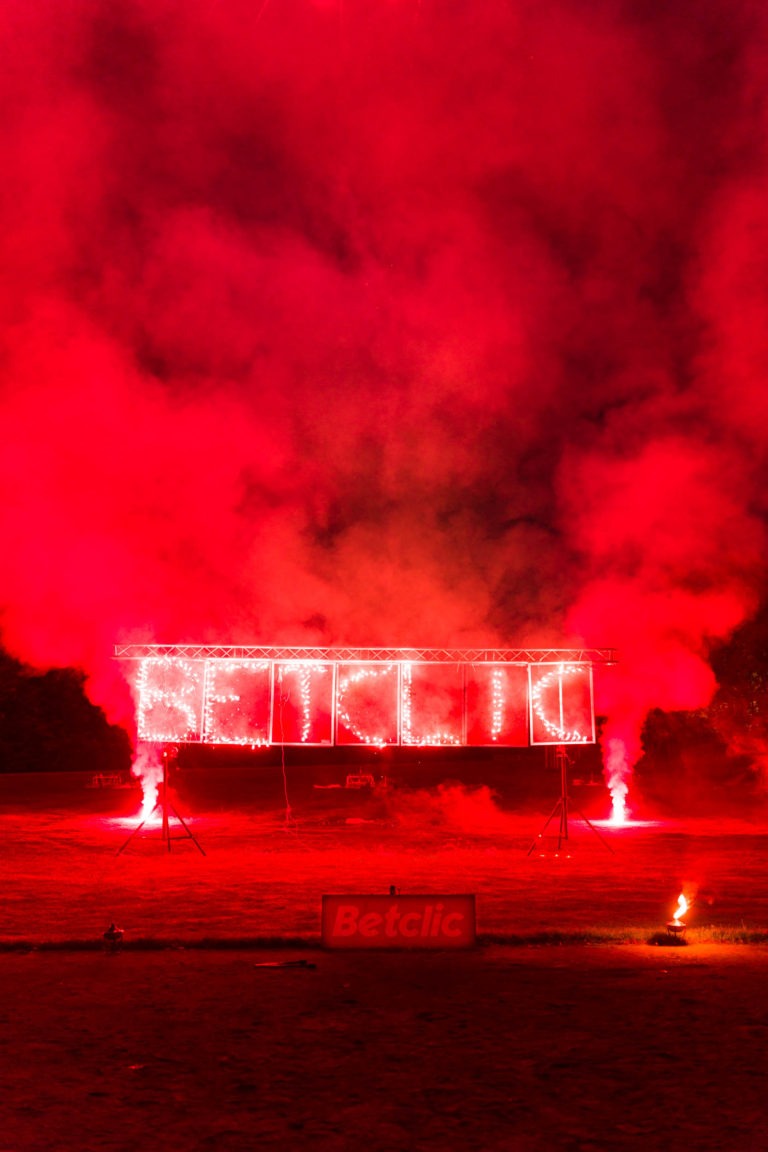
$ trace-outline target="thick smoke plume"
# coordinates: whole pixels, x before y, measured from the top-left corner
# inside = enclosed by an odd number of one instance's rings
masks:
[[[468,787],[458,783],[442,783],[435,789],[419,789],[412,791],[394,792],[388,799],[388,814],[398,825],[416,836],[436,825],[451,832],[471,836],[513,835],[520,830],[513,817],[500,807],[497,796],[488,786]]]
[[[145,821],[149,820],[153,814],[158,801],[163,777],[163,766],[159,754],[152,745],[146,744],[139,746],[132,767],[132,774],[142,783],[142,798],[141,819]]]
[[[4,0],[0,13],[5,65],[0,76],[2,376],[0,617],[5,647],[34,666],[73,664],[87,670],[92,697],[125,721],[131,706],[108,658],[114,641],[408,644],[612,644],[622,663],[597,683],[614,759],[631,766],[646,710],[704,705],[715,687],[707,651],[754,610],[763,587],[768,346],[767,93],[768,14],[746,0],[658,5],[645,0],[418,3],[414,0],[229,2]]]

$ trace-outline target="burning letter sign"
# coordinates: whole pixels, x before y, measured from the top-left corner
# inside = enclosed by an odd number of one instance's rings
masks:
[[[207,658],[161,655],[138,658],[131,674],[137,702],[137,725],[139,740],[162,743],[194,742],[259,746],[274,744],[298,745],[439,746],[515,746],[595,742],[595,730],[591,664],[566,662],[504,663],[462,661],[376,660]]]
[[[322,902],[322,940],[325,947],[337,949],[451,949],[472,947],[476,941],[474,894],[424,895],[410,894],[406,896],[352,895],[325,895]]]

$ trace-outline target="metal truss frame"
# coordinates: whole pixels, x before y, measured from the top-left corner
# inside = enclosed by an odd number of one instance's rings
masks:
[[[453,663],[540,664],[551,663],[598,664],[614,664],[617,660],[616,648],[537,649],[533,648],[494,649],[482,648],[457,649],[447,648],[378,648],[286,646],[282,647],[143,644],[117,644],[114,651],[115,659],[136,660],[151,658],[214,659],[228,660],[315,661],[331,664],[355,662],[420,663],[448,664]]]

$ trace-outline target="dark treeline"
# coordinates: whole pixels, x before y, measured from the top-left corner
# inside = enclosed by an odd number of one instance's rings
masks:
[[[0,650],[0,769],[4,772],[53,771],[128,772],[131,761],[130,738],[124,730],[108,723],[102,710],[89,702],[84,691],[85,677],[73,669],[54,669],[41,674],[32,673]]]
[[[711,653],[710,659],[719,687],[708,708],[687,712],[651,711],[646,719],[642,734],[643,754],[635,773],[640,793],[663,804],[673,800],[687,811],[718,812],[729,798],[737,804],[768,797],[768,605],[763,606],[755,618],[741,627],[728,642]]]

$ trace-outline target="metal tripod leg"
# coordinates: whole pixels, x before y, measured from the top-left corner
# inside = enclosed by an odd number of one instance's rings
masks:
[[[171,840],[182,838],[171,836],[169,820],[169,812],[173,814],[182,826],[187,837],[191,839],[201,854],[206,855],[197,839],[182,817],[169,800],[168,767],[169,758],[174,758],[176,751],[172,748],[164,750],[162,760],[162,776],[158,799],[150,815],[159,811],[162,817],[161,830],[161,838],[167,845],[167,851],[171,852]],[[127,846],[146,824],[149,817],[145,817],[115,855],[120,855]]]
[[[173,814],[183,827],[187,835],[193,842],[203,856],[207,856],[206,855],[199,842],[184,820],[172,804],[170,807]],[[170,852],[170,832],[168,836],[169,848]]]
[[[557,801],[552,811],[547,819],[538,835],[529,848],[527,855],[530,856],[537,844],[543,837],[546,830],[557,814],[560,816],[560,834],[558,838],[558,849],[563,835],[563,799],[561,796]],[[566,823],[566,839],[567,837],[567,821]]]
[[[139,833],[146,823],[149,817],[145,817],[141,822],[131,833],[128,838],[117,851],[116,856],[119,856],[124,850]],[[153,814],[158,806],[156,805],[151,814]]]
[[[159,800],[149,816],[160,810],[162,814],[162,840],[167,843],[168,851],[171,852],[171,839],[181,839],[181,837],[171,837],[168,816],[169,809],[183,827],[187,837],[191,839],[201,854],[206,857],[205,852],[194,834],[176,809],[169,803],[164,804]],[[148,821],[149,817],[145,817],[137,827],[133,830],[128,838],[117,851],[116,855],[119,856],[138,834]]]
[[[601,834],[597,828],[578,810],[574,809],[577,817],[590,828],[590,829],[597,837],[609,852],[615,854],[614,850]]]
[[[557,847],[559,851],[564,841],[568,841],[569,837],[568,829],[569,805],[577,818],[589,827],[608,851],[614,855],[614,851],[597,829],[580,811],[572,807],[568,791],[567,770],[568,756],[564,746],[557,746],[555,755],[560,767],[561,794],[538,836],[530,846],[527,855],[530,856],[541,839],[555,816],[559,814],[559,829]]]

